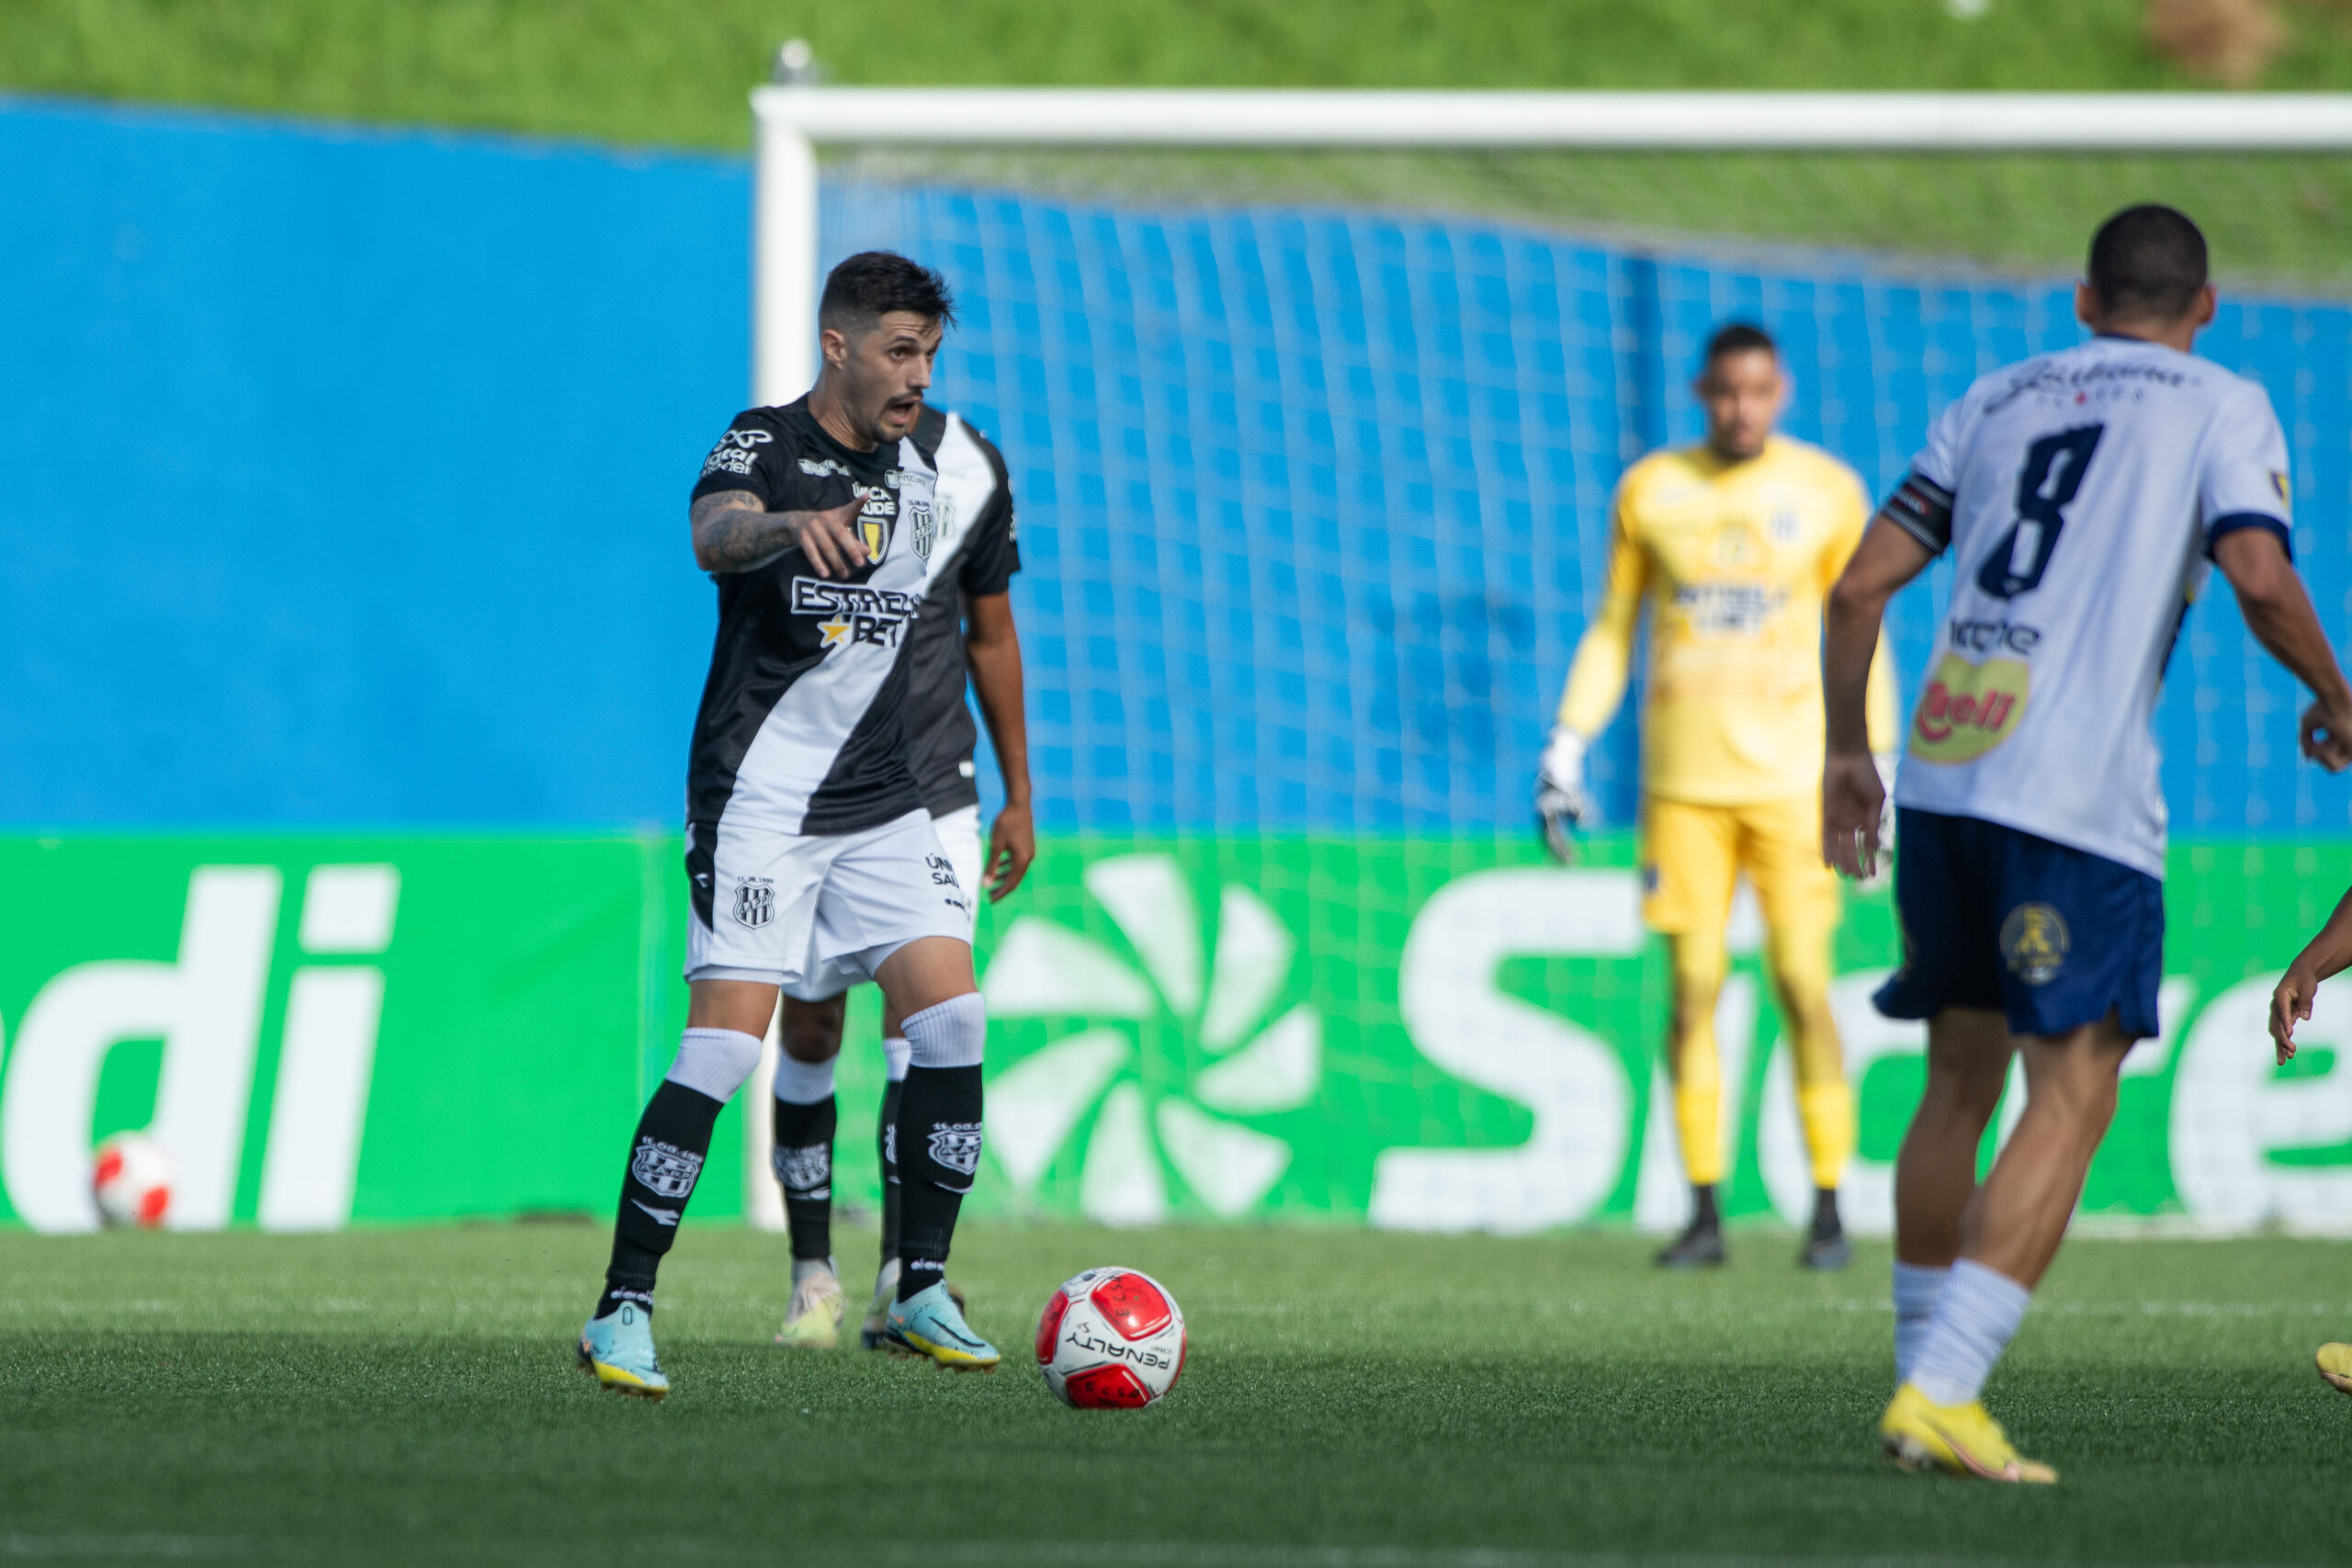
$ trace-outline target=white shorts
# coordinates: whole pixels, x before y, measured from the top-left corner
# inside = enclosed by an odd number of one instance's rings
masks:
[[[972,919],[966,933],[968,940],[976,934],[978,907],[982,897],[983,845],[978,806],[975,804],[933,818],[933,826],[942,850],[953,867],[958,885],[966,891]]]
[[[862,981],[906,942],[933,935],[969,942],[973,929],[972,899],[958,866],[944,851],[930,817],[918,809],[875,829],[842,835],[792,835],[721,821],[712,845],[700,842],[707,828],[689,825],[686,860],[695,892],[685,976],[688,980],[729,979],[775,984],[798,999],[823,999]]]

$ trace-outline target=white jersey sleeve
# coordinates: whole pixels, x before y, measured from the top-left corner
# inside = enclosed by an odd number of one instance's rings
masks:
[[[2258,385],[2240,380],[2217,411],[2200,463],[2199,515],[2208,547],[2225,534],[2249,526],[2274,532],[2292,556],[2290,460],[2284,433],[2266,393]]]
[[[2102,338],[1988,375],[1940,416],[1883,515],[1955,561],[1951,592],[1906,739],[1896,799],[1907,807],[1991,820],[2162,876],[2166,825],[2152,720],[2165,667],[2217,538],[2245,526],[2288,535],[2286,443],[2264,389],[2202,359],[2136,339]]]

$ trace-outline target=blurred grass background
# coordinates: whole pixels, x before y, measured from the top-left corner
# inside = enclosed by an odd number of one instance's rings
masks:
[[[28,92],[220,107],[363,122],[473,128],[655,146],[743,151],[750,141],[745,97],[786,37],[808,38],[829,81],[845,84],[2191,90],[2230,72],[2159,52],[2143,0],[1991,1],[1971,20],[1956,0],[906,0],[886,7],[800,0],[0,0],[0,85]],[[1794,157],[1782,155],[956,153],[839,154],[836,160],[876,177],[958,180],[1176,201],[1317,201],[1487,213],[1594,231],[1849,246],[2037,272],[2073,269],[2090,225],[2127,200],[2171,199],[2207,222],[2226,280],[2297,290],[2352,291],[2352,157]],[[2152,0],[2267,30],[2254,73],[2267,89],[2352,90],[2352,5],[2344,0]]]

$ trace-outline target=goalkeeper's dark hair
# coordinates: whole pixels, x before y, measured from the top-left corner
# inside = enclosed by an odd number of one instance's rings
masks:
[[[895,252],[869,251],[854,254],[838,265],[829,275],[820,302],[820,320],[823,327],[846,330],[868,327],[881,316],[895,311],[908,312],[944,325],[956,321],[953,295],[943,275]]]
[[[2109,315],[2132,321],[2173,321],[2187,314],[2208,282],[2208,251],[2204,236],[2191,219],[2171,207],[2144,203],[2123,209],[2107,220],[2097,231],[2090,245],[2086,283]]]
[[[1708,340],[1702,362],[1702,371],[1713,367],[1719,359],[1728,355],[1760,351],[1778,358],[1777,342],[1762,328],[1750,322],[1734,321],[1719,327]]]

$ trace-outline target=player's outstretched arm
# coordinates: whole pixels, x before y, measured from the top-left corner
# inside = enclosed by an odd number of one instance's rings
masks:
[[[1893,594],[1917,575],[1934,558],[1927,546],[1906,529],[1882,517],[1872,523],[1829,594],[1825,620],[1824,674],[1826,739],[1823,792],[1823,853],[1825,862],[1847,876],[1861,879],[1872,875],[1877,866],[1886,790],[1871,752],[1868,710],[1871,666],[1880,643],[1885,608]]]
[[[2302,753],[2334,773],[2352,764],[2352,692],[2282,542],[2267,528],[2241,528],[2222,536],[2212,547],[2214,560],[2233,586],[2248,627],[2264,648],[2313,693],[2314,699],[2301,718]]]
[[[690,529],[697,565],[714,574],[754,568],[796,547],[804,548],[820,577],[844,576],[865,562],[867,554],[854,527],[862,503],[854,499],[839,507],[822,511],[768,512],[758,494],[731,489],[697,497],[690,506]]]
[[[2277,1061],[2282,1065],[2296,1054],[2292,1036],[2296,1023],[2310,1019],[2318,984],[2352,965],[2352,892],[2346,892],[2323,927],[2292,963],[2273,993],[2268,1025],[2275,1044]]]
[[[982,881],[993,903],[1015,891],[1035,858],[1035,849],[1026,746],[1023,678],[1018,637],[1008,593],[972,596],[967,603],[967,656],[974,688],[992,741],[1005,791],[1005,802],[990,827],[989,849]]]

